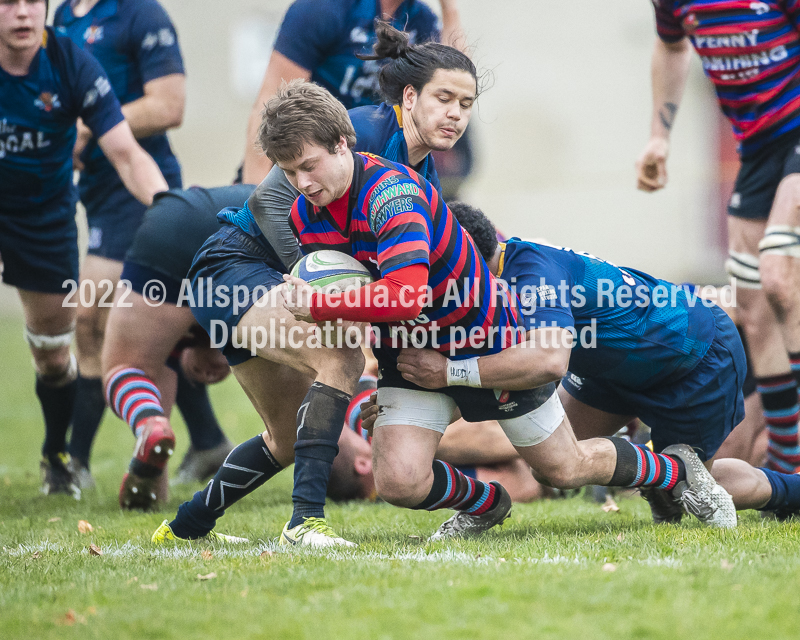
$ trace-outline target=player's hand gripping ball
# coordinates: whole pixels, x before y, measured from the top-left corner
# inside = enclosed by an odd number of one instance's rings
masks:
[[[313,322],[310,306],[312,292],[329,293],[341,293],[353,289],[359,289],[373,281],[368,269],[350,255],[332,250],[321,250],[310,254],[301,259],[293,268],[290,275],[283,276],[288,284],[289,295],[284,296],[284,306],[300,321]],[[340,343],[335,338],[337,326],[336,322],[326,321],[321,326],[325,346],[336,346]],[[359,304],[357,295],[352,300],[346,299],[345,303]],[[354,323],[344,323],[343,330]]]

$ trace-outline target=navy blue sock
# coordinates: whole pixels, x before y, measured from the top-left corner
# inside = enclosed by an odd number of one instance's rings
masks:
[[[45,380],[37,376],[36,383],[36,392],[42,409],[45,426],[45,438],[42,449],[43,456],[58,454],[66,451],[66,437],[73,413],[76,389],[77,385],[75,379],[61,386],[52,386]]]
[[[260,434],[234,448],[216,474],[209,482],[204,490],[196,492],[191,500],[180,505],[176,518],[169,524],[176,537],[189,539],[203,537],[214,528],[217,519],[222,516],[228,507],[266,482],[284,468],[275,460]]]
[[[206,385],[189,381],[179,366],[175,369],[178,377],[176,404],[184,419],[188,430],[192,447],[197,451],[209,450],[224,442],[225,436],[217,420],[210,402]]]
[[[89,461],[93,442],[100,425],[106,407],[102,378],[87,378],[79,375],[77,379],[75,405],[72,417],[72,431],[69,446],[69,452],[72,458],[79,460],[84,466],[89,467]]]
[[[338,440],[341,433],[351,396],[319,382],[314,382],[310,388],[298,413],[298,421],[297,440],[294,446],[295,454],[294,487],[292,495],[294,508],[289,528],[302,524],[305,518],[314,517],[323,518],[327,487],[333,461],[338,451]]]
[[[759,468],[767,477],[772,489],[772,495],[769,502],[761,509],[765,511],[775,511],[779,516],[782,512],[787,515],[792,512],[800,510],[800,475],[782,473],[766,468]]]

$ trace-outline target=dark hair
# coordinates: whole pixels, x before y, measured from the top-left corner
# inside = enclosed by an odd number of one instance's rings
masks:
[[[266,103],[262,116],[262,121],[258,131],[257,139],[268,158],[274,163],[281,161],[287,162],[298,158],[302,153],[305,144],[311,143],[324,147],[330,153],[335,153],[335,147],[339,145],[342,136],[346,139],[348,146],[352,149],[356,141],[355,131],[345,108],[329,91],[319,85],[298,79],[282,85],[276,94]]]
[[[384,65],[379,74],[380,93],[385,101],[390,104],[401,104],[404,88],[410,84],[419,94],[438,69],[463,71],[468,73],[475,79],[476,89],[476,99],[479,92],[477,69],[468,56],[454,47],[435,42],[428,42],[420,44],[410,44],[410,34],[396,29],[386,22],[378,21],[376,27],[377,43],[373,46],[373,55],[358,55],[361,60],[381,60],[390,58],[391,62]]]
[[[469,233],[482,256],[488,262],[495,254],[498,244],[497,233],[493,224],[482,211],[463,202],[453,202],[446,204],[461,226]]]

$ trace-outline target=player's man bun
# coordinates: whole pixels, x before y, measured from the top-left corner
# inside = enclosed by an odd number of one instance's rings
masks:
[[[376,27],[377,41],[373,48],[373,54],[357,55],[361,60],[391,60],[381,68],[379,75],[380,94],[388,104],[402,104],[404,89],[410,85],[419,94],[438,69],[464,71],[472,76],[476,84],[476,99],[479,92],[477,70],[468,56],[456,48],[436,42],[427,42],[419,44],[411,44],[410,34],[398,30],[385,22],[377,22]]]
[[[388,22],[378,21],[375,29],[377,40],[373,48],[373,56],[364,56],[363,59],[374,59],[376,60],[389,58],[396,59],[406,54],[410,45],[410,39],[408,34],[393,27]]]

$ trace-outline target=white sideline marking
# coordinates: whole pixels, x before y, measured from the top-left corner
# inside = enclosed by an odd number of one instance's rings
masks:
[[[517,564],[590,566],[597,565],[599,560],[559,555],[550,556],[547,552],[541,557],[518,557],[509,559],[475,554],[452,550],[440,550],[427,552],[423,549],[390,553],[339,549],[319,550],[280,546],[275,542],[261,542],[254,546],[213,546],[205,544],[180,543],[173,546],[143,546],[129,541],[122,544],[117,543],[105,544],[102,548],[104,558],[114,558],[153,557],[167,559],[186,559],[197,558],[205,550],[212,549],[215,558],[258,558],[265,550],[277,554],[323,556],[336,561],[402,561],[422,563],[477,565],[492,565],[502,561]],[[79,551],[59,544],[44,541],[39,543],[4,550],[12,557],[23,557],[37,552],[90,554],[87,546]],[[669,556],[664,558],[652,557],[625,561],[629,563],[652,567],[678,568],[682,564],[679,559]]]

